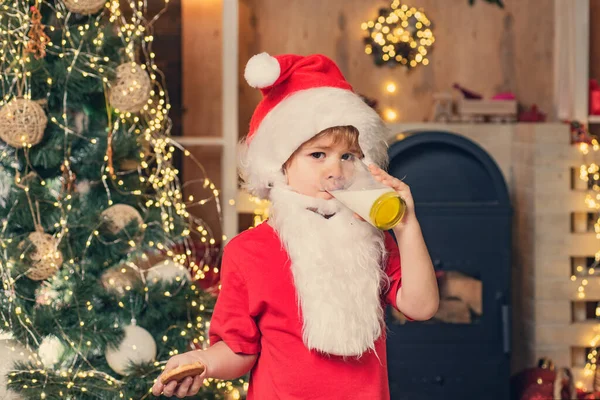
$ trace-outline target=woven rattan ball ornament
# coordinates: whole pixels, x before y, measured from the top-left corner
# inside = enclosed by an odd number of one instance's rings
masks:
[[[107,229],[115,235],[128,225],[131,221],[136,220],[141,229],[142,228],[143,220],[139,212],[132,206],[124,204],[117,204],[108,208],[101,213],[101,218],[105,221]]]
[[[22,148],[28,146],[33,146],[41,141],[47,124],[47,117],[42,107],[37,103],[29,99],[15,98],[0,109],[0,138],[9,145],[15,148]]]
[[[106,0],[63,0],[65,5],[69,11],[80,14],[85,15],[89,15],[94,14],[102,9],[106,5]]]
[[[116,72],[116,79],[111,86],[110,95],[110,102],[112,106],[122,112],[128,112],[135,113],[140,111],[147,104],[150,97],[151,87],[151,82],[150,78],[145,70],[135,63],[125,63],[117,67]]]
[[[63,260],[63,255],[57,248],[57,241],[53,236],[43,232],[35,231],[28,235],[28,240],[20,243],[19,248],[27,252],[27,256],[30,263],[30,267],[25,274],[29,278],[36,281],[44,280],[54,275],[58,270],[62,264]],[[29,241],[33,249],[27,247]]]

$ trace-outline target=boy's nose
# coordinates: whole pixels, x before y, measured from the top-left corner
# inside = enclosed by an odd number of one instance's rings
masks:
[[[336,163],[329,164],[323,174],[324,180],[321,182],[324,186],[325,190],[341,190],[344,186],[344,178],[343,165],[338,162],[334,162]]]
[[[343,174],[342,171],[342,167],[340,163],[336,162],[329,166],[328,165],[327,174],[327,178],[330,179],[337,179],[341,178]]]

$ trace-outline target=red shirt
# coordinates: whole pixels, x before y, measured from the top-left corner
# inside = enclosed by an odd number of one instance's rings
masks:
[[[211,345],[223,340],[235,353],[258,354],[257,361],[251,372],[247,400],[310,400],[353,399],[386,400],[390,399],[388,383],[385,329],[375,344],[377,355],[370,350],[358,359],[324,355],[307,349],[302,339],[302,320],[299,312],[288,254],[282,246],[277,234],[269,224],[264,223],[241,234],[229,242],[224,251],[222,267],[222,286],[210,324],[210,341]],[[395,307],[396,295],[401,283],[400,257],[397,246],[391,236],[387,232],[385,242],[388,253],[386,272],[390,278],[390,289],[382,297],[382,301]]]

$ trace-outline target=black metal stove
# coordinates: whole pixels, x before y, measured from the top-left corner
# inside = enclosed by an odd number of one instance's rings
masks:
[[[507,188],[501,172],[490,156],[480,147],[465,137],[447,132],[429,131],[411,133],[390,147],[390,173],[408,183],[416,203],[416,211],[426,242],[439,277],[441,299],[439,312],[432,320],[424,322],[406,322],[402,315],[389,309],[387,316],[389,329],[388,344],[388,360],[391,394],[392,400],[505,400],[509,399],[510,351],[510,328],[509,287],[511,268],[511,207]]]

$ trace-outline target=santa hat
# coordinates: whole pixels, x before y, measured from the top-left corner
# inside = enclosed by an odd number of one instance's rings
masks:
[[[251,120],[249,132],[240,149],[240,172],[249,191],[260,198],[268,198],[269,189],[276,183],[285,183],[282,166],[302,144],[326,129],[337,126],[353,126],[359,131],[359,143],[367,161],[384,166],[387,161],[386,127],[379,115],[356,94],[333,61],[322,55],[301,56],[297,55],[282,55],[273,57],[265,52],[252,57],[247,63],[244,76],[249,85],[261,90],[263,98],[256,108]]]

